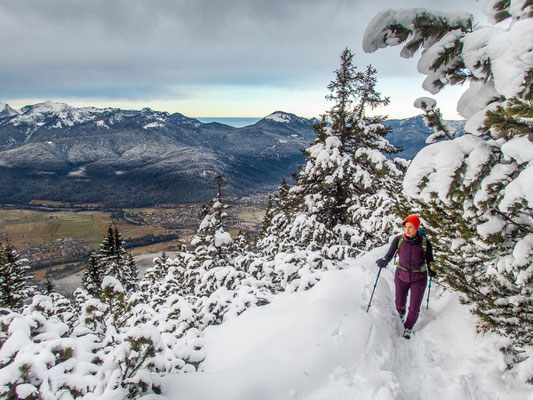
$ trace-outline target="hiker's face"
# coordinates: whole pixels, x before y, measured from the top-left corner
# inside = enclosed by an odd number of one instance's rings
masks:
[[[404,227],[404,232],[406,236],[410,238],[414,238],[416,236],[417,232],[417,230],[413,224],[409,222],[406,222],[403,227]]]

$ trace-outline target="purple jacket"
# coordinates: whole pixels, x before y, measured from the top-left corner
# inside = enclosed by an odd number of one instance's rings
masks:
[[[409,282],[417,281],[426,277],[427,272],[412,272],[415,270],[420,270],[425,262],[429,268],[429,263],[434,261],[431,243],[426,238],[427,246],[426,253],[424,254],[422,243],[423,243],[423,238],[418,234],[412,239],[411,239],[404,235],[404,239],[398,254],[398,262],[404,269],[397,268],[396,273],[402,281]],[[383,258],[386,262],[388,264],[395,254],[398,248],[399,241],[402,235],[398,235],[393,240],[386,254]]]

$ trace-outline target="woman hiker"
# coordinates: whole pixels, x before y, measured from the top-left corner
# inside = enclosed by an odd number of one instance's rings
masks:
[[[404,329],[403,336],[409,340],[414,323],[417,321],[427,282],[427,275],[433,277],[437,275],[430,267],[430,262],[434,261],[431,244],[427,238],[419,233],[420,221],[416,215],[409,215],[403,222],[404,234],[396,236],[393,240],[385,256],[375,262],[379,267],[384,269],[398,251],[398,262],[394,277],[395,287],[395,306],[404,324]],[[405,318],[407,297],[410,291],[410,298],[409,307],[407,318]]]

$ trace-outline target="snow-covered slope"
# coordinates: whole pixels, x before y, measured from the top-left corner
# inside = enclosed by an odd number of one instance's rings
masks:
[[[344,270],[325,273],[322,281],[309,291],[279,296],[269,305],[249,310],[238,317],[219,326],[208,328],[205,333],[206,358],[203,372],[166,377],[164,395],[170,399],[221,400],[260,400],[305,399],[309,400],[398,399],[495,399],[532,400],[533,394],[531,386],[523,383],[510,371],[506,372],[502,354],[498,351],[499,337],[476,335],[473,318],[465,306],[459,304],[457,296],[432,285],[429,310],[425,306],[410,341],[400,337],[401,325],[394,312],[393,273],[391,269],[384,270],[379,281],[370,312],[365,311],[377,273],[374,261],[387,250],[382,247],[356,260]]]

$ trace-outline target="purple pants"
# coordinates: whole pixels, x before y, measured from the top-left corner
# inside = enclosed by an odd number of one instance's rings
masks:
[[[404,315],[406,311],[406,304],[409,291],[410,293],[409,311],[404,324],[404,328],[412,329],[418,318],[420,309],[424,294],[427,282],[427,277],[426,273],[409,273],[398,269],[395,274],[395,303],[397,311],[400,315]]]

